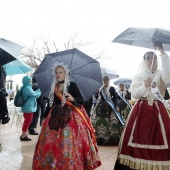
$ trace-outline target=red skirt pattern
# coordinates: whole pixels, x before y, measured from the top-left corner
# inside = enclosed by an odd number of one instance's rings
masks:
[[[64,127],[57,130],[51,130],[49,126],[49,122],[51,114],[50,112],[44,123],[36,146],[34,155],[33,160],[33,170],[92,170],[100,166],[101,164],[98,153],[97,148],[97,144],[92,140],[90,132],[86,125],[84,121],[76,112],[71,110],[70,114],[72,119]],[[83,113],[88,121],[90,121],[83,107],[79,108]]]
[[[127,120],[125,128],[120,141],[118,159],[121,164],[128,166],[132,169],[153,170],[170,170],[170,118],[168,113],[164,105],[159,101],[155,100],[153,106],[149,106],[147,100],[139,100],[134,107],[129,116]]]

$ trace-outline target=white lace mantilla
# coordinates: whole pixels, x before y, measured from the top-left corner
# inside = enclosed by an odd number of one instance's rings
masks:
[[[54,99],[54,95],[55,87],[58,82],[55,75],[56,74],[55,71],[56,67],[60,67],[59,66],[63,67],[66,73],[66,74],[64,82],[64,87],[63,92],[62,103],[61,101],[62,106],[64,106],[66,101],[64,94],[64,93],[68,92],[68,87],[70,84],[69,76],[70,70],[69,70],[67,65],[66,65],[62,62],[56,62],[56,64],[55,62],[51,68],[52,68],[53,81],[51,85],[49,97],[50,101],[50,106],[52,106]]]

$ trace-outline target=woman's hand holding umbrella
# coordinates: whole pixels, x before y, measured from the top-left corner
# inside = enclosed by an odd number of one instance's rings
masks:
[[[165,54],[162,44],[163,43],[153,43],[153,46],[160,51],[161,54]]]

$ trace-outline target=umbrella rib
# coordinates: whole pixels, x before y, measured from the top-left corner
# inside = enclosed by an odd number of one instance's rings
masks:
[[[72,57],[70,67],[71,68],[73,60],[73,59],[75,52],[75,48],[72,55]]]
[[[147,41],[151,41],[149,39],[144,36],[144,33],[143,35],[140,31],[139,34]]]
[[[92,63],[88,63],[75,69],[71,71],[71,72],[79,69],[83,67],[93,63],[98,63],[96,62],[90,62]]]
[[[76,75],[87,78],[94,80],[97,82],[101,83],[103,82],[100,82],[93,78],[87,76],[76,74],[72,74],[72,75]],[[74,78],[72,76],[70,77]]]

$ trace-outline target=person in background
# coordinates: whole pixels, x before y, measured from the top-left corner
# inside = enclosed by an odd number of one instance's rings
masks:
[[[41,94],[41,92],[38,88],[35,92],[32,88],[32,78],[29,76],[24,76],[22,80],[23,86],[21,87],[22,93],[24,100],[26,100],[26,103],[21,107],[21,111],[24,113],[23,117],[24,115],[24,120],[22,128],[22,135],[20,136],[20,140],[23,141],[29,141],[32,139],[28,138],[27,133],[29,127],[33,117],[33,113],[37,110],[37,104],[36,100]]]
[[[106,100],[106,98],[109,98],[113,103],[116,110],[118,110],[117,103],[117,95],[114,87],[110,86],[109,83],[109,78],[106,76],[104,76],[103,79],[103,85],[95,95],[95,96],[98,101],[91,116],[91,120],[93,125],[95,129],[97,139],[97,143],[100,144],[105,145],[109,145],[114,144],[112,145],[117,145],[119,141],[121,130],[121,125],[119,121],[116,116],[115,112],[114,111],[110,105]],[[104,92],[105,92],[105,96],[104,97]]]
[[[0,122],[3,124],[7,124],[9,121],[10,120],[7,107],[7,100],[6,98],[7,96],[5,84],[6,82],[6,74],[3,66],[0,63]]]
[[[38,134],[35,130],[36,126],[37,127],[39,116],[40,118],[40,126],[42,121],[42,116],[44,115],[45,109],[45,101],[42,95],[40,95],[40,97],[36,99],[37,103],[37,108],[36,112],[34,112],[33,116],[32,121],[29,127],[29,134],[34,135],[38,135]],[[38,90],[38,84],[36,83],[32,83],[32,88],[34,91]]]
[[[128,115],[131,109],[131,104],[130,106],[129,100],[131,100],[131,95],[129,91],[125,89],[125,88],[124,84],[120,83],[122,84],[119,84],[119,90],[117,92],[118,96],[117,94],[117,100],[119,101],[117,101],[119,109],[120,112],[124,120],[126,121]]]

